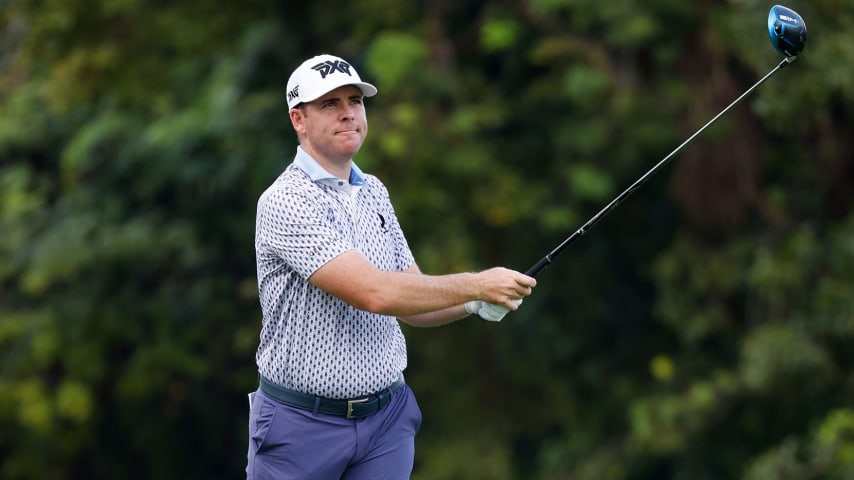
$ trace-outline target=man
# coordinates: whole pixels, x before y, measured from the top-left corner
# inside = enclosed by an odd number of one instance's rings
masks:
[[[413,466],[414,437],[421,424],[421,412],[401,373],[407,365],[405,341],[397,319],[418,327],[443,325],[476,313],[487,320],[498,321],[531,293],[535,279],[500,266],[480,272],[433,276],[421,273],[407,244],[383,184],[376,177],[363,173],[353,161],[369,130],[363,100],[378,93],[373,85],[363,82],[354,68],[341,58],[323,54],[306,61],[292,73],[286,89],[290,117],[300,143],[294,161],[259,198],[256,222],[256,260],[263,322],[256,359],[260,378],[260,389],[250,396],[249,446],[247,472],[248,479],[408,479]]]

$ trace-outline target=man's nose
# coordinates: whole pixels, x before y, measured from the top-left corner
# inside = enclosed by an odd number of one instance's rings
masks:
[[[341,115],[342,119],[345,119],[354,118],[355,114],[355,110],[356,108],[354,105],[346,104],[342,106]]]

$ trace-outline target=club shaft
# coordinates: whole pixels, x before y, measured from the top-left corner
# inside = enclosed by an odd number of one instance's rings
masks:
[[[667,163],[690,142],[732,108],[739,103],[761,84],[779,70],[793,61],[795,57],[789,57],[784,60],[735,100],[699,129],[619,195],[609,203],[544,257],[526,271],[526,275],[534,277],[554,260],[561,252],[595,225],[607,214],[621,203]]]

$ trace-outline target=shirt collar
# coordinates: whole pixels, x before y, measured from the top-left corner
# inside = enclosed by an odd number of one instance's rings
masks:
[[[307,152],[300,146],[298,146],[296,155],[293,163],[298,168],[308,175],[313,182],[330,183],[340,180],[325,169]],[[363,186],[365,182],[364,174],[355,162],[351,162],[351,169],[348,181],[350,185],[357,186]]]

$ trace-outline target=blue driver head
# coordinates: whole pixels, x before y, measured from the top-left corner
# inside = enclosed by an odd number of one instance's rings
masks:
[[[768,31],[770,40],[775,49],[786,58],[795,57],[803,50],[807,37],[807,30],[804,22],[800,15],[794,11],[784,6],[776,5],[771,8],[768,18]]]

